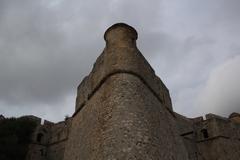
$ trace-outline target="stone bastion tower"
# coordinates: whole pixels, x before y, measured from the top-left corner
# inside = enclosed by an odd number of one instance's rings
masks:
[[[105,32],[104,37],[107,46],[97,60],[91,72],[81,83],[78,88],[76,103],[76,109],[72,119],[72,123],[67,143],[65,147],[64,160],[188,160],[187,152],[185,148],[182,140],[177,133],[176,119],[172,108],[170,96],[168,90],[159,77],[155,75],[154,71],[137,48],[136,41],[138,36],[136,30],[127,24],[119,23],[112,26]]]

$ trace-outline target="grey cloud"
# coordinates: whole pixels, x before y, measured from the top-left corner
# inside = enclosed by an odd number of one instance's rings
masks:
[[[175,109],[190,116],[200,113],[195,111],[196,98],[202,91],[210,73],[218,66],[224,63],[228,59],[239,54],[239,32],[237,28],[239,24],[237,16],[239,12],[237,0],[223,1],[194,1],[189,0],[177,1],[156,0],[149,2],[141,0],[127,1],[99,1],[55,0],[51,2],[47,0],[38,1],[28,0],[18,1],[1,0],[0,5],[0,107],[0,112],[4,112],[9,115],[34,114],[55,120],[73,112],[76,88],[84,76],[88,74],[96,58],[102,51],[104,47],[103,33],[111,24],[119,22],[125,22],[136,28],[139,34],[138,45],[140,50],[169,88],[172,95]],[[201,107],[201,114],[207,109]]]
[[[1,70],[0,99],[5,102],[16,105],[17,104],[36,103],[40,102],[49,103],[55,103],[68,94],[75,88],[83,76],[90,69],[91,65],[99,52],[102,44],[95,40],[96,37],[92,37],[85,31],[88,29],[83,29],[80,33],[77,25],[71,28],[64,28],[66,23],[70,25],[76,21],[68,22],[65,14],[60,10],[53,10],[49,9],[47,4],[42,4],[41,1],[22,1],[26,3],[15,2],[17,3],[6,2],[4,16],[3,14],[0,23],[1,27],[0,32],[2,36],[0,37],[1,47],[1,61],[0,66]],[[100,38],[103,42],[102,35],[96,38]],[[87,26],[84,23],[79,26]]]
[[[178,3],[177,1],[172,2],[164,1],[164,22],[166,22],[162,27],[162,32],[171,36],[175,43],[169,43],[166,48],[170,48],[163,57],[159,56],[159,60],[153,59],[150,60],[159,75],[162,76],[170,90],[172,96],[174,107],[178,112],[191,117],[198,116],[208,113],[209,111],[203,106],[195,105],[200,102],[197,99],[198,95],[201,94],[212,71],[218,66],[222,64],[227,60],[232,57],[239,55],[239,30],[234,26],[238,26],[239,22],[236,18],[239,6],[235,0],[227,1],[195,1],[185,0]],[[232,19],[230,20],[221,15],[231,15]],[[223,111],[217,113],[223,115],[227,112],[222,110]],[[162,62],[161,59],[165,59]],[[236,77],[230,77],[233,79]]]
[[[107,23],[112,24],[111,15],[107,14],[111,10],[101,3],[95,3],[93,6],[91,2],[75,1],[61,1],[52,6],[46,1],[32,1],[26,0],[14,3],[4,1],[4,11],[0,22],[2,27],[0,29],[2,45],[1,50],[1,91],[0,96],[3,101],[14,104],[40,101],[44,101],[48,103],[52,101],[54,102],[72,90],[85,73],[86,75],[97,56],[103,48],[103,33],[107,26],[105,21],[101,22],[101,16],[105,15],[107,18]],[[117,21],[129,14],[137,11],[139,14],[142,10],[145,17],[151,17],[155,12],[146,8],[143,10],[141,8],[145,2],[139,2],[137,7],[133,10],[135,3],[129,4],[126,2],[118,2],[122,4],[118,8],[119,12],[111,11],[118,14]],[[134,22],[133,20],[141,17],[133,14],[125,20],[128,21],[132,21],[137,24],[142,22],[138,21]],[[96,8],[100,13],[94,11]]]
[[[119,21],[130,22],[137,27],[140,22],[143,29],[145,25],[150,27],[150,20],[145,23],[139,14],[134,14],[137,8],[140,14],[142,5],[147,3],[142,1],[137,7],[133,4],[127,4],[128,2],[122,2],[118,9],[111,10],[111,6],[97,1],[93,3],[90,1],[55,1],[55,3],[47,1],[34,1],[30,0],[18,1],[10,1],[2,0],[0,6],[1,6],[0,25],[0,63],[0,102],[1,100],[0,112],[10,115],[37,113],[37,115],[43,116],[42,111],[50,112],[47,115],[52,115],[52,108],[69,112],[65,107],[74,108],[74,106],[65,106],[71,103],[63,104],[65,98],[71,96],[73,102],[77,86],[85,75],[89,72],[97,56],[101,53],[104,46],[103,34],[107,27]],[[144,17],[152,17],[156,12],[145,7],[144,12]],[[63,112],[59,115],[54,115],[56,120],[63,116]],[[151,6],[157,9],[157,6]],[[155,19],[157,18],[152,18],[151,21]]]
[[[227,116],[231,114],[233,112],[240,112],[240,94],[239,96],[240,90],[239,82],[240,80],[240,56],[237,56],[230,59],[223,64],[217,67],[210,75],[205,87],[199,95],[198,100],[196,105],[209,112],[216,113]]]

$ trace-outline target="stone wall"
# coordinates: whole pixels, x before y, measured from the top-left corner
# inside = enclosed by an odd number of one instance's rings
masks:
[[[176,114],[178,130],[179,133],[182,137],[186,148],[188,152],[189,160],[211,160],[215,159],[222,160],[238,160],[240,156],[240,125],[237,121],[233,121],[232,118],[227,118],[212,114],[206,115],[206,121],[202,117],[191,119],[175,113]]]
[[[199,123],[195,124],[196,128],[197,137],[196,141],[200,152],[206,160],[218,159],[219,160],[238,160],[240,156],[240,123],[237,123],[233,122],[229,119],[218,116],[212,114],[206,116],[206,120]]]
[[[47,160],[62,160],[64,156],[65,146],[65,144],[66,140],[62,141],[60,141],[53,144],[50,144],[47,148]]]
[[[46,160],[47,152],[47,146],[50,136],[50,127],[52,126],[45,125],[41,125],[41,123],[39,123],[40,124],[36,127],[35,131],[32,136],[32,141],[30,145],[29,146],[29,150],[27,155],[26,160]],[[41,122],[41,118],[40,121]]]
[[[165,109],[158,100],[151,92],[141,81],[138,77],[130,74],[117,74],[108,78],[106,81],[91,99],[73,119],[72,128],[66,148],[65,156],[65,160],[70,160],[77,159],[81,160],[106,159],[172,159],[187,159],[185,149],[175,129],[174,120],[171,114],[167,111]]]
[[[86,77],[79,87],[75,114],[73,116],[72,126],[65,152],[64,160],[85,160],[126,159],[150,159],[155,160],[159,159],[166,160],[172,159],[177,160],[187,160],[187,153],[182,140],[177,131],[175,119],[172,109],[170,97],[167,89],[156,75],[153,70],[136,47],[135,41],[137,37],[136,31],[132,28],[124,24],[118,24],[113,26],[105,32],[106,47],[102,55],[98,58],[90,75]]]
[[[198,155],[198,151],[197,146],[195,142],[195,136],[194,127],[193,123],[194,124],[192,120],[185,117],[179,114],[175,113],[176,119],[176,123],[178,134],[179,135],[181,136],[182,140],[187,151],[187,153],[189,160],[201,160],[196,158],[200,157]]]
[[[134,75],[121,73],[113,75],[107,79],[92,98],[82,109],[82,111],[75,115],[73,122],[72,131],[69,139],[69,132],[73,118],[55,124],[46,120],[42,126],[40,123],[41,119],[36,117],[34,119],[39,125],[33,135],[32,142],[29,147],[29,152],[26,158],[28,160],[60,160],[64,159],[64,152],[67,159],[99,159],[118,158],[120,159],[133,158],[155,159],[153,157],[169,158],[176,155],[180,156],[184,153],[185,159],[194,160],[210,160],[214,159],[223,160],[238,160],[240,156],[240,122],[231,120],[237,116],[227,118],[212,114],[206,115],[206,121],[201,117],[190,119],[174,112],[174,116],[164,108],[151,91],[147,89],[140,79]],[[38,138],[39,133],[43,135],[39,140]],[[69,148],[75,148],[72,150],[69,153]],[[151,96],[143,96],[145,95],[153,95]]]
[[[47,150],[47,159],[50,160],[62,160],[64,155],[66,141],[68,140],[69,131],[71,124],[71,119],[69,119],[67,120],[56,124],[51,127],[51,135],[49,139]]]
[[[55,124],[51,122],[45,120],[43,125],[39,124],[39,125],[32,136],[32,143],[30,144],[28,154],[26,159],[29,160],[62,160],[65,148],[65,142],[67,141],[69,133],[69,129],[71,125],[71,118],[68,119],[68,120],[60,122]]]
[[[29,150],[27,155],[26,160],[46,160],[46,156],[47,152],[46,150],[46,146],[38,143],[33,143],[29,145]]]

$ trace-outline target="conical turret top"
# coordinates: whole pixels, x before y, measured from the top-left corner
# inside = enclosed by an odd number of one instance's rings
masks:
[[[136,45],[136,41],[138,37],[137,32],[134,28],[124,23],[118,23],[111,26],[111,27],[107,29],[104,35],[104,38],[107,44],[107,46],[124,47],[129,46]]]

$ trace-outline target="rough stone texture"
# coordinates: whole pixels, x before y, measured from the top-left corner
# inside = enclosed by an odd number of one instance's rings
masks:
[[[106,46],[103,52],[98,58],[91,73],[82,81],[77,90],[77,94],[75,112],[72,117],[65,121],[54,124],[46,120],[43,125],[39,124],[32,138],[32,142],[29,148],[27,160],[240,160],[240,114],[236,113],[231,114],[228,118],[221,117],[213,114],[207,114],[205,121],[202,117],[192,118],[188,118],[174,112],[172,108],[171,99],[168,90],[142,55],[136,46],[137,33],[135,29],[125,24],[115,24],[106,31],[104,37],[106,41]],[[37,136],[42,133],[40,141]]]
[[[65,141],[60,141],[60,142],[52,144],[47,148],[47,152],[46,159],[49,160],[62,160],[64,156],[65,146]]]
[[[195,131],[197,135],[196,141],[199,143],[197,143],[199,150],[199,152],[203,155],[206,160],[218,159],[219,160],[238,160],[240,156],[240,124],[233,122],[226,118],[222,118],[222,117],[211,114],[211,116],[207,115],[206,120],[196,124],[196,129]],[[208,133],[208,137],[204,137],[203,130],[204,128]]]
[[[125,73],[118,73],[108,78],[77,115],[73,118],[72,127],[68,142],[66,147],[65,158],[69,160],[78,159],[98,160],[117,159],[142,159],[146,160],[163,159],[175,159],[173,160],[187,159],[186,152],[181,139],[176,130],[173,116],[166,110],[155,96],[137,76]]]
[[[229,117],[230,120],[237,123],[240,123],[240,114],[238,113],[232,113]]]
[[[168,110],[172,112],[172,107],[169,92],[165,85],[162,82],[159,77],[155,75],[154,71],[146,60],[137,48],[136,45],[137,34],[135,30],[129,26],[118,24],[114,25],[107,30],[105,34],[106,46],[102,54],[98,58],[94,66],[92,71],[83,81],[78,88],[78,92],[76,104],[76,111],[81,109],[88,100],[94,93],[107,77],[115,73],[130,73],[138,76],[155,95]]]
[[[232,120],[227,118],[221,117],[217,115],[211,114],[206,115],[206,121],[201,118],[194,119],[184,118],[181,115],[177,115],[179,131],[181,135],[184,140],[190,159],[195,160],[238,160],[240,156],[240,138],[239,140],[240,134],[240,123],[233,122]],[[192,131],[191,129],[192,126]]]
[[[51,122],[45,120],[43,125],[42,126],[39,122],[39,125],[32,136],[32,143],[30,144],[28,153],[26,159],[29,160],[62,160],[63,158],[64,153],[65,149],[65,142],[67,141],[71,124],[71,118],[70,118],[66,120],[55,124]]]
[[[117,24],[107,30],[104,37],[107,43],[102,55],[98,58],[90,75],[84,79],[82,84],[79,86],[75,113],[73,119],[71,131],[65,153],[65,160],[82,159],[87,159],[91,160],[98,159],[182,159],[187,159],[187,153],[183,145],[182,139],[177,133],[169,94],[167,89],[161,81],[155,74],[151,67],[136,47],[137,33],[133,28],[124,24]]]
[[[26,160],[46,160],[46,147],[45,145],[37,144],[30,144],[29,147],[29,151],[27,155]]]

